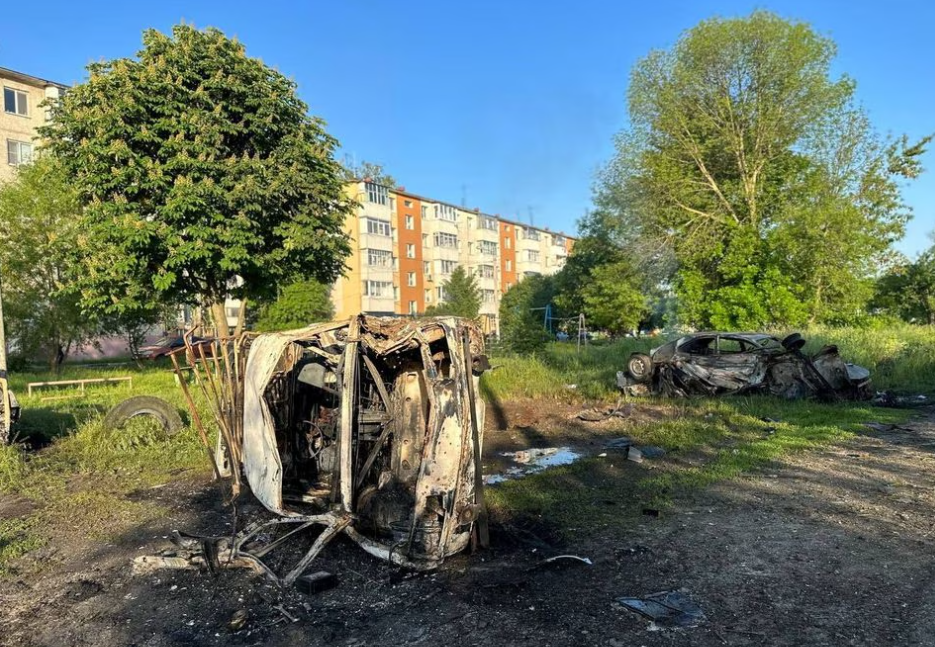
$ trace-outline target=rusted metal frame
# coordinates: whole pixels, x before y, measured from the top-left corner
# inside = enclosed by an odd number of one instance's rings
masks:
[[[221,478],[220,469],[215,459],[214,452],[210,445],[205,429],[192,397],[187,386],[185,378],[182,374],[178,361],[174,353],[169,353],[170,357],[187,403],[200,438],[205,447],[214,470],[216,479],[220,482]]]
[[[348,514],[333,520],[330,524],[325,527],[321,533],[315,540],[312,546],[309,550],[298,563],[282,580],[283,585],[288,586],[294,583],[297,578],[304,572],[321,551],[335,536],[343,531],[350,525],[353,520],[352,516]]]
[[[468,389],[469,400],[468,404],[472,436],[474,469],[474,503],[479,507],[477,516],[474,523],[478,543],[482,549],[489,547],[489,531],[486,506],[485,502],[479,427],[477,417],[473,375],[473,359],[471,354],[469,332],[465,329],[463,338],[464,356],[464,364]]]
[[[338,473],[340,498],[342,507],[346,512],[352,512],[354,507],[353,448],[353,421],[356,401],[355,390],[357,371],[357,358],[359,346],[360,326],[360,317],[355,317],[350,321],[343,359],[342,391],[344,395],[341,402],[339,432],[339,469]]]
[[[367,553],[396,565],[416,571],[422,572],[435,569],[442,563],[443,559],[439,557],[431,559],[419,560],[413,560],[389,546],[365,536],[360,533],[352,525],[344,528],[344,534],[356,543]]]
[[[447,546],[457,521],[455,512],[457,503],[460,497],[461,473],[464,464],[465,442],[466,435],[464,429],[466,420],[460,419],[461,435],[456,472],[457,476],[451,498],[447,503],[445,516],[439,536],[438,547],[438,554],[444,555],[444,547]],[[453,329],[445,324],[440,324],[445,333],[445,337],[449,352],[450,365],[457,376],[464,377],[464,364],[457,361],[460,341],[456,335],[457,327]],[[461,389],[457,389],[454,394],[457,410],[463,410],[463,394]],[[436,434],[435,441],[437,445],[439,438]],[[460,380],[454,380],[459,384]],[[437,447],[433,448],[437,452]]]
[[[367,368],[384,403],[385,408],[388,412],[391,408],[389,394],[383,381],[373,361],[368,356],[365,352],[360,354]]]
[[[387,439],[392,432],[393,428],[392,422],[383,423],[383,429],[380,435],[357,476],[355,486],[358,491],[371,468]]]
[[[239,484],[239,473],[238,467],[242,458],[239,445],[230,428],[230,416],[224,415],[222,396],[219,392],[215,377],[209,368],[204,370],[206,380],[201,381],[206,398],[210,401],[213,406],[220,430],[223,435],[228,448],[235,480]],[[201,356],[203,365],[207,365],[207,359],[203,346],[199,345],[198,351]],[[214,395],[213,400],[210,396],[207,389],[204,385],[204,381],[207,381]],[[193,367],[197,374],[197,368]]]

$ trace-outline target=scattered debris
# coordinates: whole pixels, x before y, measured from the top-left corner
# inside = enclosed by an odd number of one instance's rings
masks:
[[[315,573],[299,577],[295,582],[295,586],[298,590],[307,595],[313,595],[335,587],[338,583],[338,578],[334,574],[324,571],[320,571]]]
[[[609,449],[625,449],[633,444],[631,439],[627,437],[622,437],[620,438],[614,439],[606,443],[605,447]]]
[[[652,620],[658,627],[669,628],[688,628],[695,627],[706,619],[701,608],[691,600],[689,596],[679,591],[666,591],[651,594],[640,598],[619,598],[618,602],[626,608]]]
[[[176,407],[162,398],[151,396],[134,396],[124,400],[113,407],[104,418],[104,426],[110,429],[120,429],[130,419],[144,416],[152,418],[158,422],[167,436],[171,436],[179,432],[184,427],[183,422]]]
[[[928,400],[927,396],[920,394],[909,396],[900,396],[888,391],[877,392],[871,401],[872,405],[891,408],[899,408],[921,406],[928,404]]]
[[[641,463],[643,460],[643,452],[637,447],[632,445],[626,448],[626,459],[634,462]]]
[[[559,560],[576,560],[590,566],[594,563],[588,558],[575,555],[567,554],[559,555],[548,558],[539,563],[541,565],[553,563]]]
[[[781,340],[766,334],[750,333],[705,332],[688,335],[654,349],[649,354],[635,353],[629,358],[626,370],[617,373],[617,384],[624,392],[634,395],[651,393],[677,397],[747,393],[765,393],[789,399],[812,397],[835,399],[869,399],[871,395],[869,370],[847,363],[840,357],[836,346],[826,346],[810,357],[801,351],[806,341],[796,332]]]
[[[576,415],[577,419],[588,422],[599,422],[607,420],[611,418],[627,418],[632,414],[634,407],[632,402],[622,406],[619,402],[615,407],[605,409],[593,408],[583,410]]]
[[[654,446],[645,446],[640,448],[643,458],[652,459],[662,457],[666,453],[664,449],[660,447]]]
[[[649,516],[656,518],[660,517],[660,510],[653,508],[642,508],[642,515]]]

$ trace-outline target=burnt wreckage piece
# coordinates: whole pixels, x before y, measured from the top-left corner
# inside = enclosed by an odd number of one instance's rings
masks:
[[[416,570],[430,570],[471,543],[487,545],[487,530],[480,459],[485,405],[477,395],[478,377],[488,367],[481,332],[474,322],[453,318],[402,319],[358,316],[348,321],[320,324],[294,331],[246,336],[224,343],[200,364],[192,362],[199,384],[211,403],[221,431],[216,466],[219,475],[230,477],[235,493],[239,491],[241,475],[258,501],[277,517],[264,523],[252,524],[230,539],[214,538],[217,545],[204,551],[225,554],[230,561],[247,562],[284,586],[293,584],[332,538],[342,533],[379,558]],[[270,568],[267,556],[294,535],[314,527],[323,528],[311,548],[284,576]],[[184,386],[197,428],[202,426],[188,388]],[[285,526],[289,531],[271,540]]]
[[[799,333],[794,333],[781,340],[764,333],[705,332],[687,335],[652,350],[649,354],[633,353],[629,359],[626,370],[617,373],[617,386],[631,395],[654,394],[677,397],[750,393],[765,393],[789,399],[812,397],[831,399],[866,399],[872,396],[869,370],[846,362],[840,357],[837,346],[825,346],[812,356],[801,351],[806,342]]]

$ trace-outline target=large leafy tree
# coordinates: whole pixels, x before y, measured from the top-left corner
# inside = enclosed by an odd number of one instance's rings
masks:
[[[502,297],[499,310],[501,339],[509,350],[520,353],[530,353],[540,351],[552,337],[546,327],[544,318],[546,308],[554,301],[556,294],[556,284],[554,276],[533,275],[524,279],[509,289]]]
[[[445,297],[442,302],[426,309],[426,315],[435,316],[454,316],[474,319],[478,317],[481,303],[480,292],[475,277],[467,272],[463,266],[457,266],[444,284]]]
[[[343,171],[332,155],[337,143],[297,96],[295,83],[258,60],[247,56],[243,45],[213,28],[203,31],[181,24],[168,35],[150,29],[136,58],[90,64],[88,79],[65,94],[42,133],[54,154],[61,160],[83,206],[81,248],[84,266],[80,286],[84,307],[114,313],[130,309],[153,293],[180,302],[209,304],[220,333],[227,331],[223,302],[227,296],[271,298],[278,288],[303,277],[331,283],[340,273],[350,246],[340,227],[351,208],[343,192]]]
[[[627,259],[621,259],[614,262],[596,267],[581,291],[590,327],[597,327],[618,334],[636,330],[649,313],[648,301],[640,289],[640,277],[635,265]]]
[[[67,290],[77,273],[74,258],[77,229],[78,200],[60,168],[47,156],[30,165],[19,167],[15,180],[0,187],[0,265],[2,276],[5,327],[13,352],[25,358],[42,357],[48,361],[55,370],[72,350],[90,341],[101,330],[98,322],[82,315],[76,294]]]
[[[873,303],[878,309],[895,316],[900,317],[909,322],[922,323],[935,326],[935,245],[921,253],[915,261],[907,261],[895,265],[877,281]]]
[[[311,280],[297,282],[282,289],[276,300],[261,307],[256,327],[260,331],[280,331],[300,328],[318,322],[327,321],[334,316],[334,307],[330,297],[330,286]]]
[[[595,200],[599,209],[619,220],[629,242],[638,241],[638,258],[651,261],[671,255],[675,262],[673,281],[686,323],[728,328],[803,323],[808,320],[839,320],[857,312],[870,295],[872,271],[893,240],[901,236],[910,211],[901,200],[899,181],[920,174],[919,158],[929,137],[913,145],[904,138],[882,143],[853,99],[855,84],[849,77],[832,78],[830,67],[836,52],[834,43],[802,23],[790,22],[762,10],[743,18],[706,20],[684,34],[670,51],[653,51],[633,68],[628,97],[630,127],[617,137],[617,154],[601,175]]]

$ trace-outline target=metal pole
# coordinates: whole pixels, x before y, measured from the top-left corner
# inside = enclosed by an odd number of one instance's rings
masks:
[[[8,441],[11,428],[11,417],[10,402],[8,392],[7,357],[7,353],[4,322],[2,304],[2,279],[0,279],[0,396],[3,400],[2,404],[3,418],[0,424],[0,444],[4,444]]]

